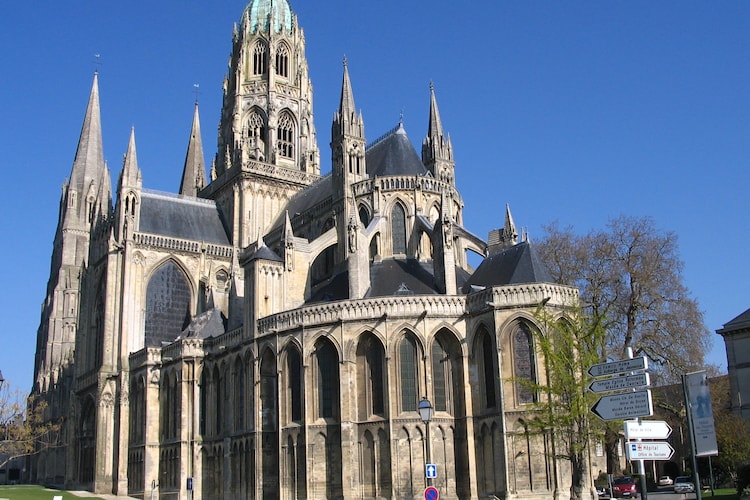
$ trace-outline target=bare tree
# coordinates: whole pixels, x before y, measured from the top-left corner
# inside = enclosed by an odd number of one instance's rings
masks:
[[[11,390],[5,383],[0,393],[0,469],[4,468],[8,463],[18,458],[33,455],[47,448],[58,446],[57,439],[60,428],[60,423],[46,418],[47,408],[47,402],[32,397],[25,399],[18,390]]]
[[[597,230],[585,235],[576,235],[570,227],[562,229],[554,223],[545,228],[546,234],[537,247],[554,278],[561,283],[579,286],[582,302],[591,307],[593,312],[607,317],[607,340],[601,354],[603,359],[621,359],[630,346],[637,353],[645,353],[655,366],[653,370],[665,383],[678,380],[679,374],[704,367],[704,354],[710,345],[710,335],[697,302],[685,287],[682,276],[683,264],[679,257],[676,233],[658,230],[650,217],[636,217],[620,216],[609,221],[605,230]]]
[[[596,317],[602,318],[607,336],[599,353],[600,361],[623,359],[629,347],[636,353],[644,353],[651,361],[652,380],[660,384],[678,382],[680,374],[704,367],[704,353],[708,350],[710,335],[696,300],[691,297],[682,279],[683,264],[678,255],[677,235],[657,229],[652,218],[621,216],[610,220],[604,230],[596,230],[584,235],[577,235],[570,226],[562,229],[555,222],[544,229],[546,233],[537,248],[554,279],[561,283],[579,287],[582,304]],[[616,472],[620,424],[608,422],[605,441],[609,473]]]

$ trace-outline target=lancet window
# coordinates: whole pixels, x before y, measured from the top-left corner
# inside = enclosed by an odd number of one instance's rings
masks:
[[[278,138],[277,143],[277,150],[279,155],[285,158],[294,159],[294,134],[295,126],[292,117],[287,113],[283,113],[279,119],[277,133]]]
[[[253,68],[253,75],[261,75],[265,74],[266,69],[267,65],[267,52],[266,45],[261,42],[257,42],[253,48],[253,54],[252,58]]]
[[[289,51],[288,47],[284,44],[280,44],[277,49],[275,56],[275,62],[276,74],[283,77],[288,78],[289,74]]]

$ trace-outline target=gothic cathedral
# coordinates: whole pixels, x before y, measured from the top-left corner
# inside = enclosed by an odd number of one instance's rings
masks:
[[[331,127],[331,172],[322,176],[303,32],[287,0],[250,0],[233,32],[229,72],[225,80],[217,148],[210,165],[205,165],[197,102],[178,194],[145,189],[132,132],[114,193],[102,148],[98,75],[94,79],[72,171],[63,189],[48,284],[38,334],[33,393],[49,402],[49,418],[62,418],[61,446],[34,457],[31,480],[141,498],[198,499],[420,499],[430,483],[447,499],[566,499],[570,474],[551,456],[551,435],[529,434],[524,423],[537,396],[518,380],[544,377],[544,367],[534,350],[535,310],[542,304],[561,315],[578,301],[577,289],[554,284],[528,241],[519,238],[509,208],[486,241],[463,226],[464,202],[456,184],[453,148],[440,117],[434,87],[425,98],[429,123],[418,154],[402,123],[368,144],[345,60],[339,102]],[[475,270],[466,261],[469,250],[484,257]],[[430,408],[432,420],[422,422],[419,406]]]

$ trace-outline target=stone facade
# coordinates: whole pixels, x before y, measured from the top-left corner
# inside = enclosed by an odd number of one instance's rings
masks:
[[[724,339],[727,356],[727,364],[730,387],[731,403],[732,410],[742,417],[750,424],[750,309],[724,324],[722,329],[717,330],[717,334],[721,335]]]
[[[579,303],[577,289],[554,284],[528,241],[519,241],[510,210],[486,243],[463,226],[464,202],[455,183],[452,144],[443,130],[434,89],[430,87],[428,128],[419,159],[402,123],[368,146],[345,61],[340,103],[331,127],[332,171],[321,177],[303,33],[287,1],[251,0],[235,29],[215,157],[206,176],[197,104],[179,194],[159,193],[143,188],[133,131],[113,198],[101,145],[98,80],[95,76],[73,172],[63,194],[47,296],[39,329],[34,391],[51,402],[50,418],[65,417],[64,447],[39,456],[30,471],[35,481],[83,486],[93,491],[147,498],[423,498],[427,452],[439,471],[434,482],[443,498],[566,499],[570,471],[554,457],[554,436],[529,433],[526,425],[537,397],[516,380],[543,378],[544,364],[534,349],[535,312],[541,305],[561,316]],[[416,410],[424,397],[436,410],[428,431]],[[466,262],[468,250],[485,257],[476,271]]]

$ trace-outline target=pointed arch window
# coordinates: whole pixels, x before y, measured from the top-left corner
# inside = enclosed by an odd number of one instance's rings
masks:
[[[416,411],[418,398],[417,391],[417,348],[414,340],[406,334],[401,340],[399,344],[399,364],[401,399],[401,411],[404,412]]]
[[[358,375],[357,382],[359,386],[358,394],[360,418],[364,420],[373,415],[385,416],[385,355],[383,345],[371,334],[365,334],[357,346],[357,365]]]
[[[448,411],[450,372],[450,361],[447,356],[446,352],[438,339],[432,346],[431,363],[434,398],[433,402],[435,411]]]
[[[191,320],[191,288],[186,275],[176,263],[170,260],[161,265],[149,281],[146,294],[145,335],[145,346],[160,346],[162,342],[171,343],[181,333]]]
[[[268,63],[267,52],[266,45],[260,41],[255,44],[253,48],[253,62],[253,75],[261,75],[265,74]]]
[[[391,211],[391,226],[393,249],[393,255],[403,254],[402,255],[406,254],[407,249],[406,240],[406,214],[404,208],[400,203],[396,203]]]
[[[286,383],[287,385],[287,403],[289,406],[289,417],[291,421],[298,422],[302,421],[302,361],[299,351],[295,349],[290,349],[287,359]]]
[[[277,144],[277,152],[282,157],[290,159],[294,159],[294,147],[295,125],[290,113],[283,113],[279,119],[277,133],[278,137]]]
[[[318,418],[337,418],[338,388],[339,383],[338,376],[338,357],[335,349],[331,343],[323,340],[316,348],[318,389]]]
[[[497,403],[496,394],[496,389],[495,352],[494,343],[486,328],[481,327],[477,335],[477,339],[475,357],[478,366],[481,400],[483,404],[483,409],[495,408]]]
[[[276,74],[287,79],[289,75],[289,51],[288,47],[284,44],[280,44],[276,51],[275,58],[275,68]]]
[[[529,326],[525,323],[521,322],[517,326],[513,332],[512,337],[514,367],[514,377],[516,380],[516,390],[517,400],[519,404],[528,404],[535,402],[535,395],[533,389],[525,381],[534,382],[535,378],[535,373],[533,361],[531,331]]]

